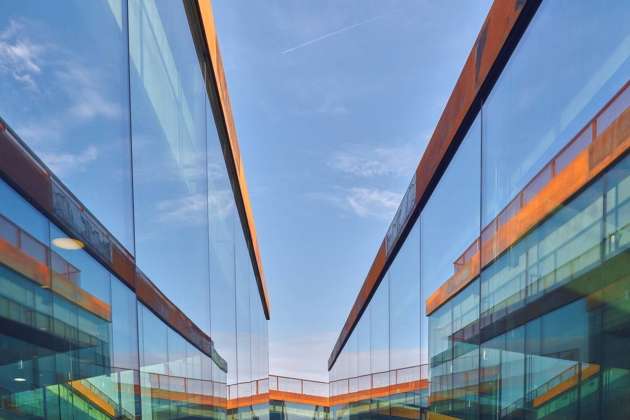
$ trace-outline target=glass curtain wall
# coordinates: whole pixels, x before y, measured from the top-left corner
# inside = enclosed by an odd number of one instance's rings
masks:
[[[620,1],[601,3],[558,1],[543,2],[483,107],[483,213],[480,335],[481,342],[481,418],[624,418],[615,402],[628,395],[623,381],[627,381],[627,362],[610,355],[613,347],[625,344],[624,331],[630,321],[626,311],[613,309],[618,301],[608,290],[623,290],[629,270],[627,244],[618,239],[628,227],[623,192],[628,173],[627,158],[614,163],[628,148],[625,129],[630,101],[626,86],[630,77],[630,32],[624,23],[630,16],[630,10]],[[602,321],[615,312],[615,328]],[[616,266],[616,258],[627,260]]]
[[[5,5],[0,21],[0,86],[4,92],[0,117],[134,258],[139,269],[214,342],[213,361],[138,303],[135,294],[84,251],[62,248],[67,235],[33,209],[7,185],[0,182],[0,245],[1,294],[8,318],[17,317],[0,329],[0,346],[6,354],[1,397],[4,411],[0,417],[69,418],[85,416],[162,418],[224,416],[242,412],[241,417],[265,418],[267,409],[268,341],[266,320],[206,86],[213,72],[199,61],[183,2],[165,0],[101,1],[89,2],[69,0],[60,5],[17,2]]]
[[[430,394],[419,402],[434,416],[468,419],[566,419],[625,419],[624,401],[630,396],[630,367],[623,349],[628,348],[629,310],[626,305],[630,270],[630,167],[628,122],[630,118],[630,32],[624,23],[630,16],[630,10],[621,0],[602,3],[561,1],[543,1],[509,61],[467,133],[352,334],[357,337],[358,390],[363,388],[362,348],[370,348],[370,360],[371,416],[379,416],[386,409],[393,418],[401,407],[396,395],[404,352],[404,342],[420,334],[417,349],[409,353],[421,366],[429,364]],[[333,401],[342,401],[351,381],[344,381],[349,350],[344,348],[331,371]],[[410,256],[418,234],[420,238],[419,262]],[[408,295],[419,295],[415,317],[407,314],[414,306]],[[389,387],[387,404],[375,386]],[[420,273],[420,294],[413,279],[417,269]],[[384,335],[389,335],[389,348],[383,346]],[[382,302],[389,293],[389,308]],[[390,371],[387,379],[377,372]]]
[[[133,144],[134,205],[136,225],[136,259],[138,267],[180,308],[206,333],[210,335],[210,285],[208,273],[209,264],[206,141],[206,93],[203,74],[182,3],[170,1],[130,1],[129,6],[129,39],[131,106],[131,121]]]

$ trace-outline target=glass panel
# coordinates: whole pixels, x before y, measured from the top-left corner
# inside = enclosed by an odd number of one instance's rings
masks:
[[[372,383],[371,414],[373,418],[386,418],[390,415],[389,408],[389,322],[389,273],[387,273],[381,282],[369,305],[371,328],[371,363]]]
[[[138,342],[137,319],[137,302],[135,294],[117,279],[112,277],[111,287],[112,301],[112,330],[113,352],[113,367],[120,368],[133,369],[138,370],[139,359],[138,358]]]
[[[0,259],[0,350],[0,418],[14,418],[19,414],[44,417],[44,393],[47,386],[57,388],[58,379],[55,362],[56,355],[70,349],[71,338],[59,333],[54,324],[61,322],[54,317],[53,306],[54,294],[50,287],[51,278],[48,257],[43,262],[22,246],[22,238],[30,238],[30,249],[36,242],[45,254],[49,255],[48,221],[10,188],[0,180]],[[68,372],[64,373],[60,380],[68,379]],[[53,415],[59,415],[59,411],[51,407]],[[38,236],[39,240],[30,235],[27,230]],[[67,332],[77,332],[68,327]]]
[[[18,228],[44,244],[49,244],[49,231],[48,220],[23,199],[20,195],[0,178],[0,214],[4,216],[8,221],[6,225],[10,224],[14,227],[8,227],[4,228],[3,233]],[[8,235],[5,239],[9,239]]]
[[[389,297],[390,317],[389,321],[390,347],[390,369],[392,370],[391,385],[416,384],[420,377],[408,377],[403,369],[416,367],[419,372],[420,358],[420,230],[420,223],[416,222],[411,230],[389,269]],[[416,385],[410,390],[406,385],[404,395],[391,396],[391,410],[408,413],[409,418],[420,418],[419,398],[420,390]]]
[[[227,384],[236,384],[237,380],[236,331],[236,317],[235,250],[235,230],[241,228],[237,226],[236,209],[230,182],[225,165],[223,154],[210,108],[208,105],[206,119],[207,123],[208,207],[209,214],[211,307],[212,336],[217,351],[227,362],[228,370],[223,387]]]
[[[87,2],[76,0],[64,2],[64,7],[51,3],[14,2],[4,5],[0,23],[0,90],[5,93],[0,104],[0,115],[50,168],[114,235],[127,249],[133,252],[133,229],[129,119],[126,2]]]
[[[182,3],[169,1],[134,1],[129,3],[129,42],[133,148],[134,190],[136,225],[136,254],[138,266],[152,281],[206,333],[210,334],[210,296],[208,274],[208,221],[206,159],[206,92],[202,73]]]
[[[370,317],[370,311],[366,309],[355,328],[357,336],[358,347],[357,351],[358,355],[357,359],[359,382],[359,390],[363,390],[370,389],[371,385],[370,375],[371,373],[371,362]]]
[[[421,297],[420,302],[421,364],[429,363],[431,411],[459,418],[476,418],[476,408],[477,358],[479,298],[477,278],[479,274],[480,255],[479,242],[480,227],[481,149],[481,118],[477,116],[423,210],[420,217],[421,253]]]
[[[236,299],[237,341],[237,365],[238,371],[237,380],[239,385],[238,394],[239,399],[245,397],[251,397],[251,388],[248,383],[252,380],[251,359],[251,332],[250,295],[251,285],[254,281],[253,274],[248,251],[242,232],[237,233],[238,240],[235,247],[236,253]]]
[[[60,317],[62,324],[55,324],[55,330],[67,332],[69,327],[72,328],[72,334],[77,341],[67,345],[66,352],[57,354],[57,369],[59,374],[64,374],[70,379],[77,379],[106,373],[111,365],[111,289],[109,272],[92,258],[86,251],[78,249],[65,249],[55,244],[57,239],[66,237],[66,234],[51,224],[51,264],[53,268],[51,287],[55,294],[53,298],[53,312]],[[65,373],[63,369],[70,369]]]
[[[452,309],[453,303],[451,300],[430,315],[429,322],[429,343],[430,365],[430,393],[431,411],[439,413],[452,413],[452,397],[453,393],[452,384],[452,367],[453,353],[452,342],[453,334]]]
[[[451,412],[454,417],[465,419],[477,419],[478,391],[478,382],[479,352],[478,348],[479,326],[479,281],[475,280],[455,297],[450,304],[452,312],[452,335],[450,339],[452,348],[452,401]]]
[[[167,337],[168,332],[166,326],[148,309],[138,302],[138,310],[140,354],[140,370],[142,418],[150,419],[168,415],[169,411],[169,406],[168,401],[164,402],[157,398],[152,397],[153,389],[157,390],[162,389],[168,390],[168,382],[166,378],[163,385],[160,380],[160,374],[165,377],[167,373],[168,354]]]

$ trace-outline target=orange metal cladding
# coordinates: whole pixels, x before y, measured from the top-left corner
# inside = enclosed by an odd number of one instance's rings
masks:
[[[489,77],[491,69],[497,60],[526,4],[535,4],[538,0],[495,0],[491,8],[438,123],[416,170],[416,188],[414,213],[426,198],[432,184],[439,175],[439,169],[448,157],[448,151],[457,140],[458,132],[473,108],[482,87]],[[356,299],[330,356],[328,365],[330,369],[352,331],[369,300],[382,278],[386,265],[395,257],[393,253],[388,254],[383,241],[361,289]],[[400,236],[391,249],[395,249],[397,243],[404,240],[404,236]],[[405,224],[413,223],[414,218],[410,217]]]
[[[325,407],[329,407],[330,405],[329,398],[327,397],[307,395],[305,394],[274,390],[269,390],[269,400],[283,401],[295,403],[302,404]]]
[[[269,401],[269,393],[263,393],[250,396],[227,400],[227,404],[226,406],[228,410],[233,409],[254,406],[263,404],[267,404]]]
[[[252,209],[247,186],[244,167],[242,163],[236,130],[229,97],[228,90],[219,49],[217,34],[210,0],[197,0],[198,8],[202,21],[203,31],[205,35],[206,44],[212,67],[226,128],[230,152],[230,156],[236,172],[236,178],[239,188],[248,231],[251,241],[251,251],[254,257],[256,270],[256,276],[266,318],[270,318],[270,302],[262,265]]]
[[[558,208],[573,195],[590,182],[630,148],[630,107],[626,107],[602,132],[597,132],[597,120],[630,92],[630,82],[626,84],[619,92],[541,171],[483,231],[481,239],[476,240],[471,249],[477,244],[475,253],[439,288],[426,300],[426,314],[430,315],[478,276],[480,267],[485,268],[497,257],[523,237],[529,231]]]
[[[52,214],[51,182],[47,172],[38,164],[23,150],[19,147],[11,134],[0,120],[0,174],[3,174],[6,178],[14,181],[19,187],[36,205]]]

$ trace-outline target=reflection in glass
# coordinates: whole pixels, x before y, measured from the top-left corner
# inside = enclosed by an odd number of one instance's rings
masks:
[[[421,355],[423,364],[427,362],[427,334],[426,303],[439,288],[448,281],[457,284],[464,284],[478,275],[479,253],[474,243],[479,236],[480,204],[480,145],[481,125],[479,116],[473,123],[421,214],[421,263],[422,300],[421,315],[422,350]]]
[[[134,176],[134,207],[136,219],[136,257],[138,266],[154,283],[206,333],[210,334],[210,289],[208,275],[208,215],[206,161],[206,92],[202,73],[182,2],[166,1],[131,1],[129,5],[129,40]]]
[[[138,381],[133,369],[137,363],[137,352],[118,341],[128,328],[133,328],[126,318],[121,325],[119,314],[125,313],[119,304],[120,287],[133,294],[113,278],[116,290],[114,300],[110,296],[110,274],[83,250],[67,250],[51,246],[48,238],[36,239],[4,215],[13,213],[16,208],[21,210],[20,224],[29,219],[36,230],[50,231],[51,239],[65,234],[31,207],[20,196],[7,194],[6,185],[0,183],[8,201],[0,201],[0,346],[3,350],[0,366],[0,418],[75,418],[87,412],[103,418],[133,418],[136,413],[135,389]],[[123,353],[128,361],[127,366],[115,366]],[[114,309],[122,311],[113,314]]]
[[[386,418],[390,415],[389,398],[390,372],[389,371],[389,274],[386,274],[369,304],[371,327],[371,367],[372,377],[371,408],[370,410],[372,418]]]
[[[0,90],[4,93],[0,106],[0,115],[35,152],[38,156],[130,252],[134,252],[131,175],[131,151],[129,131],[129,97],[128,86],[126,1],[90,2],[76,0],[65,2],[63,7],[50,2],[11,2],[4,5],[0,23]]]
[[[390,310],[389,319],[390,348],[389,359],[389,370],[409,368],[406,372],[420,372],[417,368],[420,364],[420,228],[418,220],[409,233],[388,271],[389,275],[389,306]],[[420,394],[428,391],[419,386],[402,393],[391,395],[391,412],[400,411],[419,418],[420,412]],[[395,373],[389,378],[392,386],[420,380],[420,376],[399,373]]]
[[[483,107],[484,129],[484,170],[483,226],[486,226],[571,138],[578,133],[584,126],[630,78],[630,36],[626,23],[630,18],[630,10],[624,1],[610,1],[606,4],[560,0],[542,3]]]

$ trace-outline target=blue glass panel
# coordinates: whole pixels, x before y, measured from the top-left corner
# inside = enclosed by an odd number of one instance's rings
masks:
[[[210,288],[208,274],[208,220],[206,158],[206,93],[203,74],[196,52],[183,4],[170,1],[134,1],[129,3],[129,40],[134,176],[134,207],[136,219],[136,257],[138,266],[153,282],[205,332],[210,334]]]

